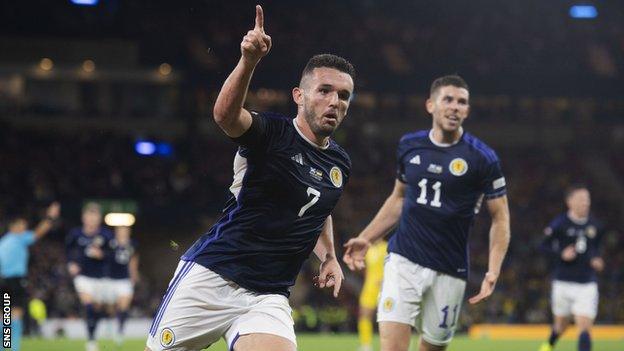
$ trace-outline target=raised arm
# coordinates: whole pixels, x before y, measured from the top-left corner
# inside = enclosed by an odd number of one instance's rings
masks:
[[[498,278],[500,274],[502,264],[508,248],[510,240],[510,219],[507,196],[502,196],[487,201],[487,207],[492,218],[492,222],[490,230],[490,243],[488,267],[488,271],[483,280],[480,292],[468,300],[471,304],[475,304],[489,297],[493,292]]]
[[[370,244],[378,240],[389,233],[397,224],[400,218],[405,195],[406,185],[396,179],[394,188],[392,192],[373,219],[361,233],[355,238],[351,239],[344,245],[346,249],[343,260],[351,270],[359,270],[365,268],[365,256]]]
[[[54,224],[60,215],[60,205],[58,202],[54,202],[46,209],[46,216],[41,220],[37,226],[34,231],[35,237],[35,241],[40,239],[47,234]]]
[[[251,125],[252,120],[249,112],[243,108],[250,81],[254,70],[260,59],[268,53],[272,45],[270,36],[266,35],[264,31],[264,17],[262,7],[257,4],[256,11],[255,27],[246,34],[241,43],[241,57],[237,65],[224,83],[215,103],[213,112],[215,121],[226,134],[231,137],[239,137],[247,131]]]

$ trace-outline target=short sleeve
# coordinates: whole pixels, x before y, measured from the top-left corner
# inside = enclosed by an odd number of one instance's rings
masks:
[[[552,237],[556,236],[556,233],[559,229],[560,225],[560,221],[557,218],[553,220],[544,228],[543,232],[544,236],[548,237]]]
[[[267,117],[262,114],[255,112],[251,112],[252,118],[252,122],[248,130],[240,136],[235,138],[231,138],[234,142],[242,146],[250,148],[256,148],[265,146],[268,142],[268,132],[269,132]]]
[[[559,230],[560,222],[557,218],[552,221],[544,228],[543,233],[544,235],[540,247],[543,251],[552,254],[558,254],[560,251],[559,244],[557,236]]]
[[[506,181],[501,168],[500,163],[497,159],[496,161],[490,163],[485,167],[484,172],[484,189],[485,199],[489,200],[500,197],[506,194]]]
[[[32,231],[26,231],[21,237],[22,242],[26,245],[31,245],[36,241],[36,237],[34,232]]]
[[[402,140],[397,147],[396,160],[396,179],[403,183],[407,183],[407,180],[405,172],[405,166],[403,160],[405,152],[404,151],[402,145]]]

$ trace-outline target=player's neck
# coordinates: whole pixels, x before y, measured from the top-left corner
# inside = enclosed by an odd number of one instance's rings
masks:
[[[450,146],[458,142],[461,138],[463,134],[463,129],[461,126],[458,130],[451,132],[446,132],[440,128],[436,128],[434,125],[430,133],[430,137],[432,141],[435,144],[442,146]]]
[[[294,120],[295,127],[302,137],[308,142],[319,148],[324,149],[328,147],[329,141],[329,137],[323,136],[317,136],[311,129],[304,117],[298,115]]]
[[[578,224],[583,224],[587,222],[588,218],[588,216],[581,216],[570,210],[568,210],[567,215],[569,219]]]

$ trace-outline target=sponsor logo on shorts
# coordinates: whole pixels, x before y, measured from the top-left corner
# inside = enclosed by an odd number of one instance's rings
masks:
[[[388,297],[384,299],[383,304],[383,311],[386,312],[390,312],[394,309],[395,305],[395,302],[393,298],[389,297]]]
[[[160,334],[160,342],[163,347],[168,347],[173,345],[175,341],[175,335],[171,328],[163,328]]]

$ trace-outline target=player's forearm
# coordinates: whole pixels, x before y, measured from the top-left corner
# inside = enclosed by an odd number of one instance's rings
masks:
[[[328,216],[326,220],[322,231],[317,241],[314,251],[315,254],[319,259],[322,262],[330,258],[336,258],[334,243],[333,232],[333,226],[332,217]]]
[[[241,115],[252,75],[256,65],[241,58],[236,66],[224,83],[220,92],[216,100],[213,112],[215,122],[224,129],[237,122]]]
[[[393,194],[389,197],[386,200],[374,218],[362,232],[359,236],[366,239],[372,243],[380,239],[389,233],[397,224],[401,215],[404,198]]]
[[[488,272],[496,275],[497,278],[500,275],[501,267],[509,246],[510,238],[510,227],[508,218],[501,218],[493,221],[490,231],[490,248],[489,257]]]
[[[53,219],[45,217],[41,222],[40,222],[34,230],[34,232],[36,239],[39,239],[46,235],[52,227],[54,223]]]
[[[131,259],[129,263],[129,273],[132,280],[134,281],[138,280],[138,274],[139,276],[138,268],[139,260],[138,256],[134,255]]]

